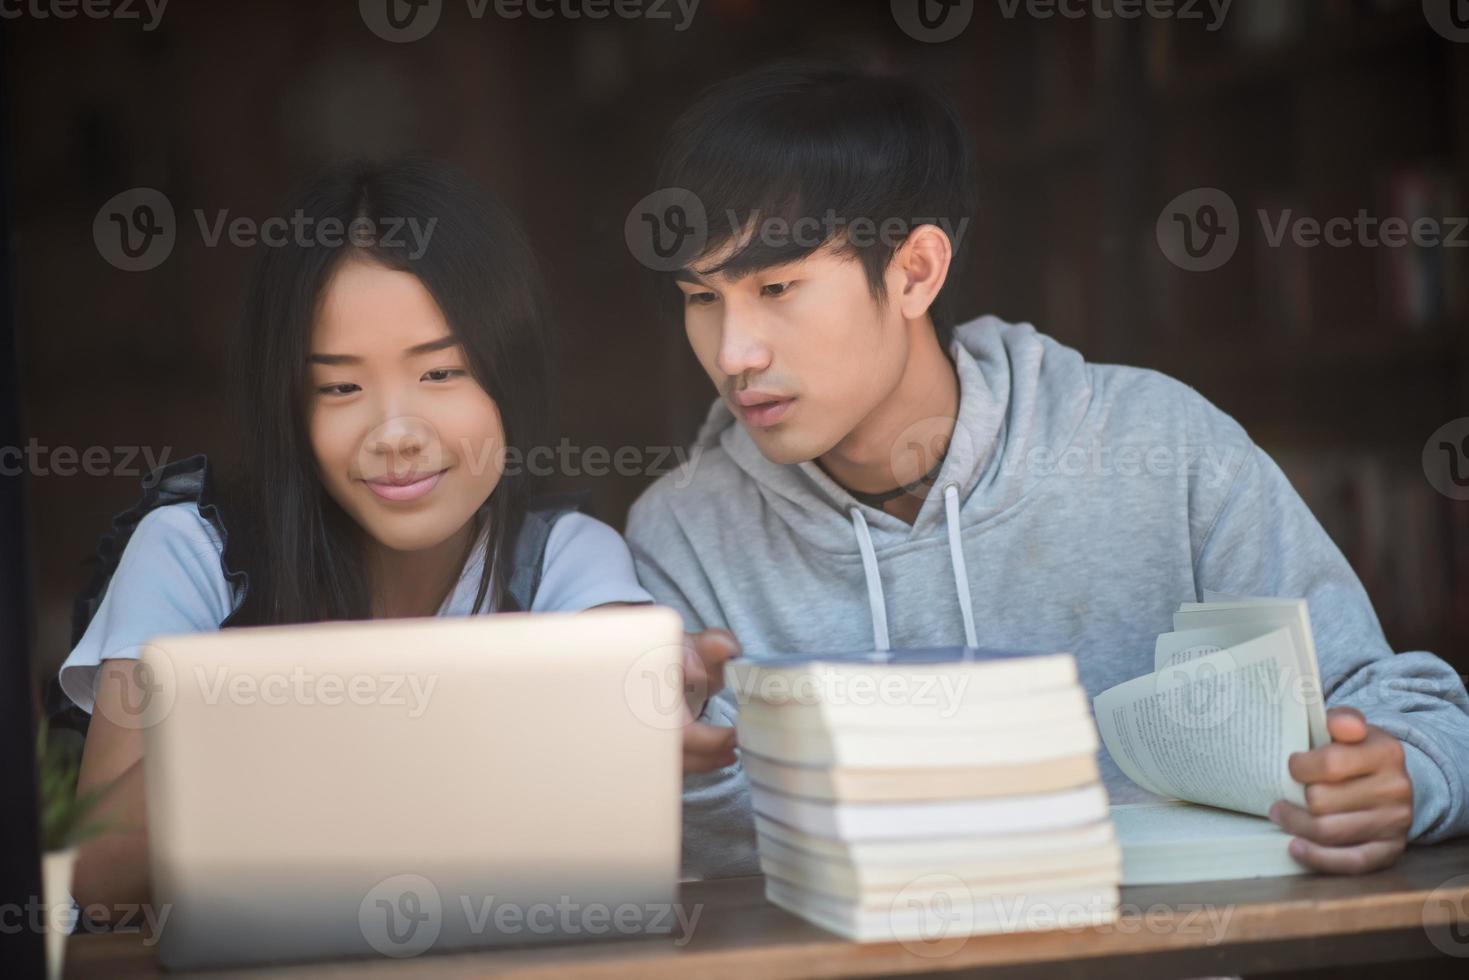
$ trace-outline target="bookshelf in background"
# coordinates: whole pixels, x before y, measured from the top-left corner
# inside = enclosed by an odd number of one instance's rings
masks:
[[[1466,248],[1357,244],[1304,248],[1276,239],[1282,221],[1356,216],[1445,219],[1464,215],[1469,183],[1469,45],[1450,43],[1430,29],[1416,0],[1237,0],[1221,30],[1176,19],[1045,21],[1002,25],[988,40],[993,96],[979,105],[981,196],[988,235],[1007,244],[983,254],[979,271],[992,307],[1004,316],[1027,319],[1096,360],[1153,367],[1189,383],[1241,422],[1279,464],[1359,574],[1395,649],[1431,649],[1469,671],[1469,503],[1452,501],[1432,489],[1422,469],[1423,444],[1440,425],[1469,413],[1469,322],[1464,285]],[[1170,264],[1156,241],[1156,219],[1173,197],[1200,186],[1229,193],[1240,214],[1238,251],[1214,272],[1190,272]]]

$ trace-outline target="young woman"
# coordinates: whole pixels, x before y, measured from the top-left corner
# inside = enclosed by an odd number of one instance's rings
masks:
[[[607,603],[651,601],[636,579],[628,550],[616,531],[578,512],[536,506],[522,461],[529,448],[548,443],[550,344],[539,276],[523,234],[493,199],[445,165],[408,160],[384,166],[355,165],[330,170],[304,186],[286,212],[300,233],[260,254],[229,368],[239,429],[239,466],[219,487],[203,455],[172,464],[147,485],[141,504],[119,516],[102,545],[97,578],[77,604],[74,647],[60,670],[60,688],[89,715],[79,790],[114,782],[106,817],[115,829],[83,846],[74,877],[78,904],[144,902],[148,896],[141,734],[127,710],[145,697],[135,667],[140,648],[150,636],[243,625],[530,610],[580,610]]]

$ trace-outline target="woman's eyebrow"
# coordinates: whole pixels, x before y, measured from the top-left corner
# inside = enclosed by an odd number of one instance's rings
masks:
[[[406,359],[446,349],[458,345],[458,339],[452,335],[446,335],[438,339],[413,346],[405,350],[403,356]],[[362,360],[361,356],[344,354],[312,353],[308,357],[309,363],[327,365],[360,364]]]
[[[452,335],[446,335],[438,339],[410,347],[404,353],[404,359],[409,358],[446,349],[458,345],[458,339]]]

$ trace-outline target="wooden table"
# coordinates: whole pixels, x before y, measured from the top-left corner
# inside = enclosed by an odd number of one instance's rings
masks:
[[[601,977],[641,980],[730,977],[745,980],[785,977],[879,976],[981,970],[982,976],[1128,977],[1245,973],[1438,957],[1445,976],[1469,974],[1469,842],[1411,849],[1393,869],[1356,878],[1316,876],[1123,888],[1121,917],[1115,924],[1081,929],[975,937],[933,945],[851,944],[765,902],[761,876],[686,883],[680,894],[685,907],[704,906],[690,936],[682,945],[667,937],[520,947],[394,960],[357,960],[208,973],[209,977],[307,978],[365,976],[449,978],[491,976],[524,978]],[[66,977],[126,978],[181,975],[161,974],[139,933],[76,934],[69,940]]]

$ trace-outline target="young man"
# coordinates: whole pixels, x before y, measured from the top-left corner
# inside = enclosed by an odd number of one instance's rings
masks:
[[[1186,385],[1150,370],[1093,363],[1030,326],[984,317],[949,330],[943,300],[970,211],[965,140],[953,111],[911,83],[821,66],[775,66],[732,80],[706,93],[672,130],[661,185],[694,195],[708,214],[708,235],[691,261],[674,274],[689,343],[718,391],[687,469],[656,482],[632,509],[627,533],[644,587],[685,616],[689,629],[728,628],[749,655],[951,645],[1073,651],[1089,695],[1151,670],[1154,637],[1169,628],[1176,605],[1216,593],[1307,598],[1329,707],[1332,744],[1292,756],[1289,771],[1307,787],[1307,807],[1277,802],[1271,817],[1296,837],[1291,849],[1307,865],[1328,872],[1360,872],[1391,864],[1409,840],[1435,841],[1469,830],[1469,697],[1454,670],[1429,652],[1393,653],[1356,575],[1278,469],[1235,422]],[[685,744],[704,747],[708,771],[685,779],[685,873],[696,878],[758,871],[747,783],[731,748],[735,697],[727,690],[708,698]],[[1102,775],[1114,802],[1147,797],[1102,752]],[[710,656],[710,688],[718,688],[721,655]]]

